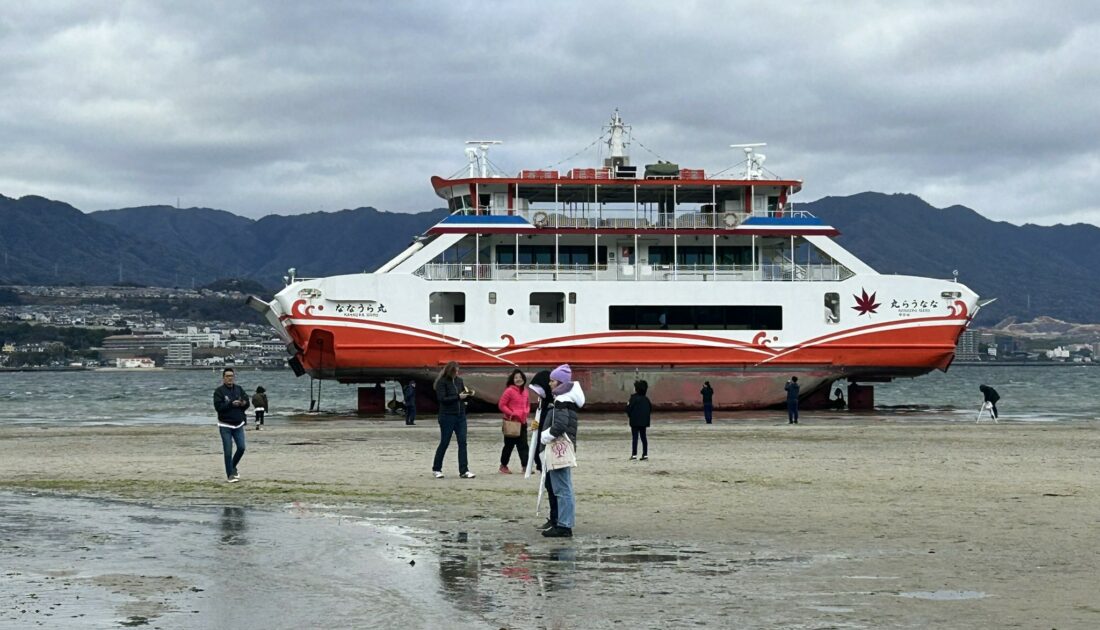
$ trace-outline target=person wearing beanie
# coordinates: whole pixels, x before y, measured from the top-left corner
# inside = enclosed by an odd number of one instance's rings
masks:
[[[536,448],[534,459],[537,470],[542,471],[543,465],[539,453],[542,449],[541,438],[545,431],[549,428],[547,422],[554,398],[550,384],[550,370],[541,370],[532,377],[528,389],[538,397],[538,404],[536,415],[538,424],[537,435],[539,439],[535,442]],[[546,530],[556,526],[558,511],[558,505],[548,473],[544,478],[544,486],[549,502],[549,515],[546,522],[537,527],[542,530]]]
[[[567,440],[572,443],[575,452],[577,441],[577,413],[586,401],[580,384],[573,381],[570,365],[564,363],[550,373],[550,386],[555,398],[549,420],[550,425],[540,438],[541,444],[545,446],[557,440]],[[571,537],[575,521],[575,500],[572,481],[572,468],[574,464],[548,470],[548,476],[558,503],[556,525],[542,532],[544,537]],[[551,465],[548,460],[545,465]]]
[[[634,383],[635,392],[630,398],[626,411],[632,433],[632,449],[631,460],[637,459],[637,449],[639,437],[642,443],[642,453],[641,460],[648,460],[648,443],[645,430],[650,426],[651,403],[647,397],[648,383],[644,380],[639,380]]]

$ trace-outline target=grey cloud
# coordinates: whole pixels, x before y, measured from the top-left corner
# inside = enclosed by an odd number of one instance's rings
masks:
[[[418,211],[441,205],[427,182],[431,175],[449,176],[463,166],[462,141],[487,137],[506,141],[491,157],[508,172],[551,165],[591,143],[615,106],[634,127],[636,161],[650,159],[642,144],[665,158],[714,172],[740,161],[728,143],[767,140],[770,168],[783,176],[805,178],[804,199],[874,190],[917,193],[936,205],[965,204],[997,219],[1043,223],[1100,219],[1089,185],[1095,180],[1100,126],[1094,111],[1100,84],[1095,42],[1100,40],[1100,12],[1089,2],[1062,2],[1043,12],[1030,3],[847,3],[843,9],[819,3],[556,3],[454,2],[450,3],[240,2],[90,4],[61,2],[31,3],[0,18],[0,138],[0,194],[43,194],[90,209],[172,201],[218,207],[252,216],[371,205],[383,210]],[[571,165],[592,163],[594,152]]]

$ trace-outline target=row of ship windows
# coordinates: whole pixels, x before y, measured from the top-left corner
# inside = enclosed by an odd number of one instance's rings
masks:
[[[608,309],[608,321],[610,330],[783,330],[783,307],[776,305],[610,305]],[[530,294],[528,316],[532,323],[564,323],[566,319],[566,304],[576,304],[576,293],[536,292]],[[466,295],[460,292],[436,292],[430,294],[430,321],[437,324],[462,323],[466,321]],[[496,304],[496,292],[489,292],[489,304]],[[835,322],[830,313],[827,308],[826,321]],[[510,308],[506,311],[508,316],[515,316],[515,310]]]
[[[649,264],[673,264],[673,259],[680,265],[709,265],[713,264],[726,265],[747,265],[753,263],[752,246],[720,246],[716,247],[687,245],[678,247],[651,245],[647,247]],[[500,265],[525,264],[555,265],[555,247],[551,245],[521,245],[517,251],[515,247],[496,246],[496,263]],[[594,247],[590,246],[560,245],[557,249],[557,265],[585,265],[598,264],[603,265],[608,263],[608,248],[604,246]],[[623,263],[634,264],[633,247],[624,247],[621,257]]]

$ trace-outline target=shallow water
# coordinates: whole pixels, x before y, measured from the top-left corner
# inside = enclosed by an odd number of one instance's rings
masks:
[[[209,505],[186,508],[140,505],[100,500],[0,493],[0,602],[0,628],[98,628],[116,627],[203,628],[310,628],[323,618],[327,627],[429,627],[486,628],[478,620],[466,620],[444,594],[443,577],[427,564],[409,565],[407,549],[418,546],[413,538],[372,526],[366,519],[321,518],[299,509],[276,512],[231,505]]]
[[[480,531],[476,524],[444,530],[418,529],[401,524],[408,514],[358,507],[292,504],[277,512],[232,505],[169,507],[47,495],[0,493],[0,628],[104,628],[109,627],[270,629],[324,627],[436,628],[779,627],[876,627],[866,613],[890,605],[888,600],[924,600],[928,604],[985,598],[986,593],[965,589],[936,591],[902,590],[897,586],[916,586],[908,580],[871,574],[848,575],[847,568],[873,566],[882,553],[877,549],[791,552],[751,539],[694,546],[607,538],[541,539],[528,522]],[[917,627],[928,609],[920,607],[908,627]]]
[[[199,370],[165,371],[138,372],[101,371],[0,373],[0,423],[129,425],[150,424],[209,424],[212,417],[211,391],[220,383],[220,372]],[[1077,365],[995,366],[956,365],[948,373],[936,372],[921,377],[874,385],[878,413],[900,420],[974,421],[982,399],[977,387],[984,382],[995,386],[1003,398],[998,405],[1005,421],[1039,422],[1098,419],[1090,398],[1100,387],[1100,366]],[[355,415],[357,386],[326,382],[321,385],[321,414],[310,414],[310,378],[295,378],[290,371],[241,370],[238,374],[238,381],[250,394],[259,384],[267,388],[272,407],[269,422],[319,421],[329,418],[344,418]],[[718,418],[761,418],[774,412],[716,412]],[[697,413],[660,413],[659,419],[695,420]],[[826,412],[808,412],[824,417],[834,417]],[[594,414],[586,417],[586,421],[600,418]]]

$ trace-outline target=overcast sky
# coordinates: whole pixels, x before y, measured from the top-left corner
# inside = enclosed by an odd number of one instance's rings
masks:
[[[555,164],[591,144],[617,107],[638,141],[663,158],[713,173],[741,160],[729,143],[768,142],[766,167],[781,177],[805,179],[801,200],[871,191],[915,193],[936,206],[966,205],[991,218],[1016,223],[1100,223],[1100,193],[1093,189],[1100,174],[1100,6],[1099,2],[846,2],[844,10],[823,2],[420,2],[276,2],[268,0],[161,2],[68,2],[38,0],[7,6],[0,16],[0,193],[12,198],[35,193],[87,210],[158,204],[216,207],[251,217],[370,206],[389,211],[422,211],[443,205],[430,188],[430,175],[450,176],[464,166],[463,143],[469,139],[502,139],[490,159],[508,173]],[[558,167],[597,165],[595,148]],[[636,164],[653,159],[638,143],[629,148]]]

